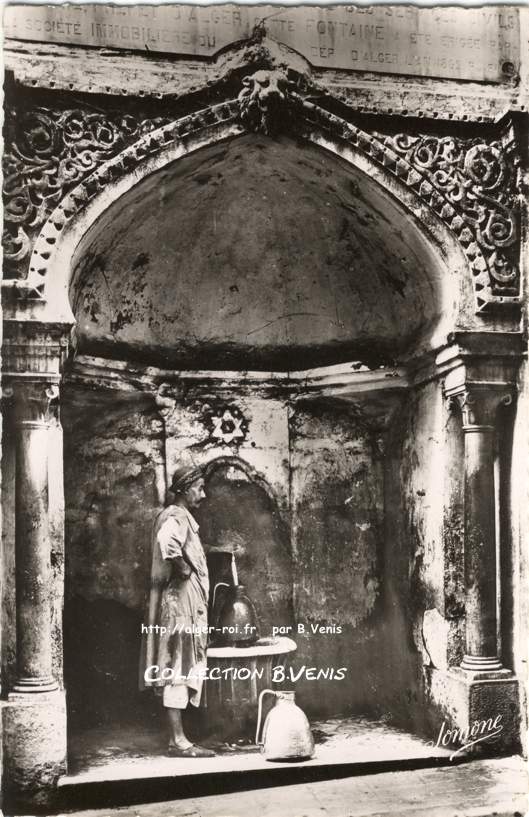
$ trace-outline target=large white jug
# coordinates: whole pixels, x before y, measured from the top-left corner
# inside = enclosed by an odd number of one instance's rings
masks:
[[[275,691],[266,689],[260,693],[258,707],[258,718],[256,734],[256,744],[259,745],[267,760],[273,761],[286,760],[303,760],[310,759],[314,753],[314,741],[308,720],[301,708],[295,704],[295,693],[291,691]],[[262,699],[265,694],[273,694],[276,698],[276,703],[268,714],[265,721],[261,741],[259,737],[262,711]]]

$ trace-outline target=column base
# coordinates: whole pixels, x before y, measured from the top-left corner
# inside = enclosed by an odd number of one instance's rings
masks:
[[[454,672],[462,671],[469,677],[475,679],[489,680],[496,679],[507,678],[512,676],[512,672],[504,668],[500,660],[496,657],[480,657],[465,655],[459,668],[454,668]]]
[[[470,672],[459,667],[447,670],[428,668],[430,686],[430,698],[435,710],[434,727],[434,742],[444,736],[448,740],[441,745],[455,749],[471,743],[463,754],[501,754],[518,751],[520,746],[520,712],[518,679],[508,670],[504,669],[492,673]]]
[[[48,806],[53,803],[58,778],[66,772],[66,707],[64,690],[56,690],[51,692],[31,693],[16,693],[16,697],[4,702],[1,710],[3,727],[3,782],[6,801],[4,805],[13,813],[33,813],[27,808],[38,805]],[[12,812],[13,806],[19,810]]]
[[[57,691],[59,688],[57,682],[51,677],[39,679],[21,679],[16,683],[8,694],[8,700],[18,700],[29,695],[37,695]]]

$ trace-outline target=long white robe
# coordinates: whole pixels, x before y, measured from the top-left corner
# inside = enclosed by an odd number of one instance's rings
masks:
[[[164,509],[156,519],[153,531],[153,553],[148,618],[147,624],[163,626],[167,632],[149,632],[144,635],[141,666],[143,674],[147,667],[156,665],[160,668],[158,677],[152,681],[139,680],[142,686],[160,687],[182,683],[189,687],[190,701],[194,706],[199,706],[203,682],[201,676],[206,668],[209,581],[205,554],[198,534],[199,526],[187,509],[177,505],[171,505]],[[191,568],[191,576],[186,580],[171,574],[171,559],[175,556],[182,556]],[[172,670],[171,677],[165,680],[160,677],[163,670],[168,668]]]

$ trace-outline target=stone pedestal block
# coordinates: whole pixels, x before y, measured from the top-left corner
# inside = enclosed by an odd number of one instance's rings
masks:
[[[474,675],[458,668],[445,671],[431,668],[427,671],[429,675],[431,703],[438,714],[434,728],[434,742],[439,741],[441,745],[456,749],[461,745],[476,741],[465,753],[482,754],[500,754],[519,751],[520,704],[518,680],[509,670],[501,670],[485,678],[482,673]]]
[[[19,807],[34,805],[49,805],[53,798],[59,776],[66,773],[66,708],[64,691],[57,690],[49,693],[12,695],[2,708],[3,743],[4,753],[3,783],[6,805]]]

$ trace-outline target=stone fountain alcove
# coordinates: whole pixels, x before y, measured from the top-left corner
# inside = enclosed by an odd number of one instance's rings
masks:
[[[65,669],[72,725],[158,722],[152,702],[137,692],[135,671],[150,561],[150,526],[165,497],[167,480],[176,465],[189,456],[208,465],[208,499],[200,513],[204,542],[214,548],[237,544],[241,579],[256,602],[265,634],[274,626],[290,627],[298,645],[292,667],[347,668],[344,680],[300,680],[297,687],[304,707],[314,715],[380,711],[400,695],[395,679],[412,689],[419,686],[420,652],[406,608],[409,586],[407,525],[401,481],[402,453],[417,419],[405,396],[409,383],[398,364],[424,353],[451,314],[445,253],[376,182],[350,164],[307,142],[248,134],[202,149],[153,173],[110,206],[83,236],[72,260],[71,298],[76,316],[76,354],[65,378],[63,421],[65,430],[66,558]],[[87,645],[81,657],[76,647],[79,638]]]
[[[210,493],[201,524],[211,546],[242,543],[241,579],[255,586],[266,628],[274,620],[297,629],[293,667],[347,668],[345,678],[300,679],[296,691],[309,716],[383,716],[432,739],[444,722],[464,729],[471,717],[497,707],[506,723],[502,747],[516,744],[521,609],[513,572],[517,571],[516,518],[522,494],[511,480],[523,450],[526,394],[514,408],[523,343],[519,318],[519,122],[468,123],[363,112],[306,84],[297,70],[259,72],[243,80],[230,66],[227,81],[184,99],[142,108],[137,116],[122,115],[105,96],[99,114],[79,99],[79,110],[30,111],[8,127],[9,163],[29,150],[30,168],[22,168],[30,196],[38,202],[47,188],[51,205],[21,212],[17,189],[12,192],[12,276],[5,286],[3,364],[6,403],[2,487],[5,512],[2,671],[8,698],[3,709],[5,766],[16,787],[50,789],[65,771],[67,698],[70,771],[84,733],[100,728],[91,745],[110,758],[118,734],[141,755],[150,749],[138,743],[148,725],[160,739],[155,766],[163,750],[159,713],[137,687],[137,655],[149,574],[151,521],[164,502],[171,469],[189,456],[208,468]],[[32,172],[44,153],[59,167],[58,184]],[[62,661],[64,596],[65,684]],[[15,124],[30,123],[26,139]],[[52,129],[47,148],[42,122]]]

